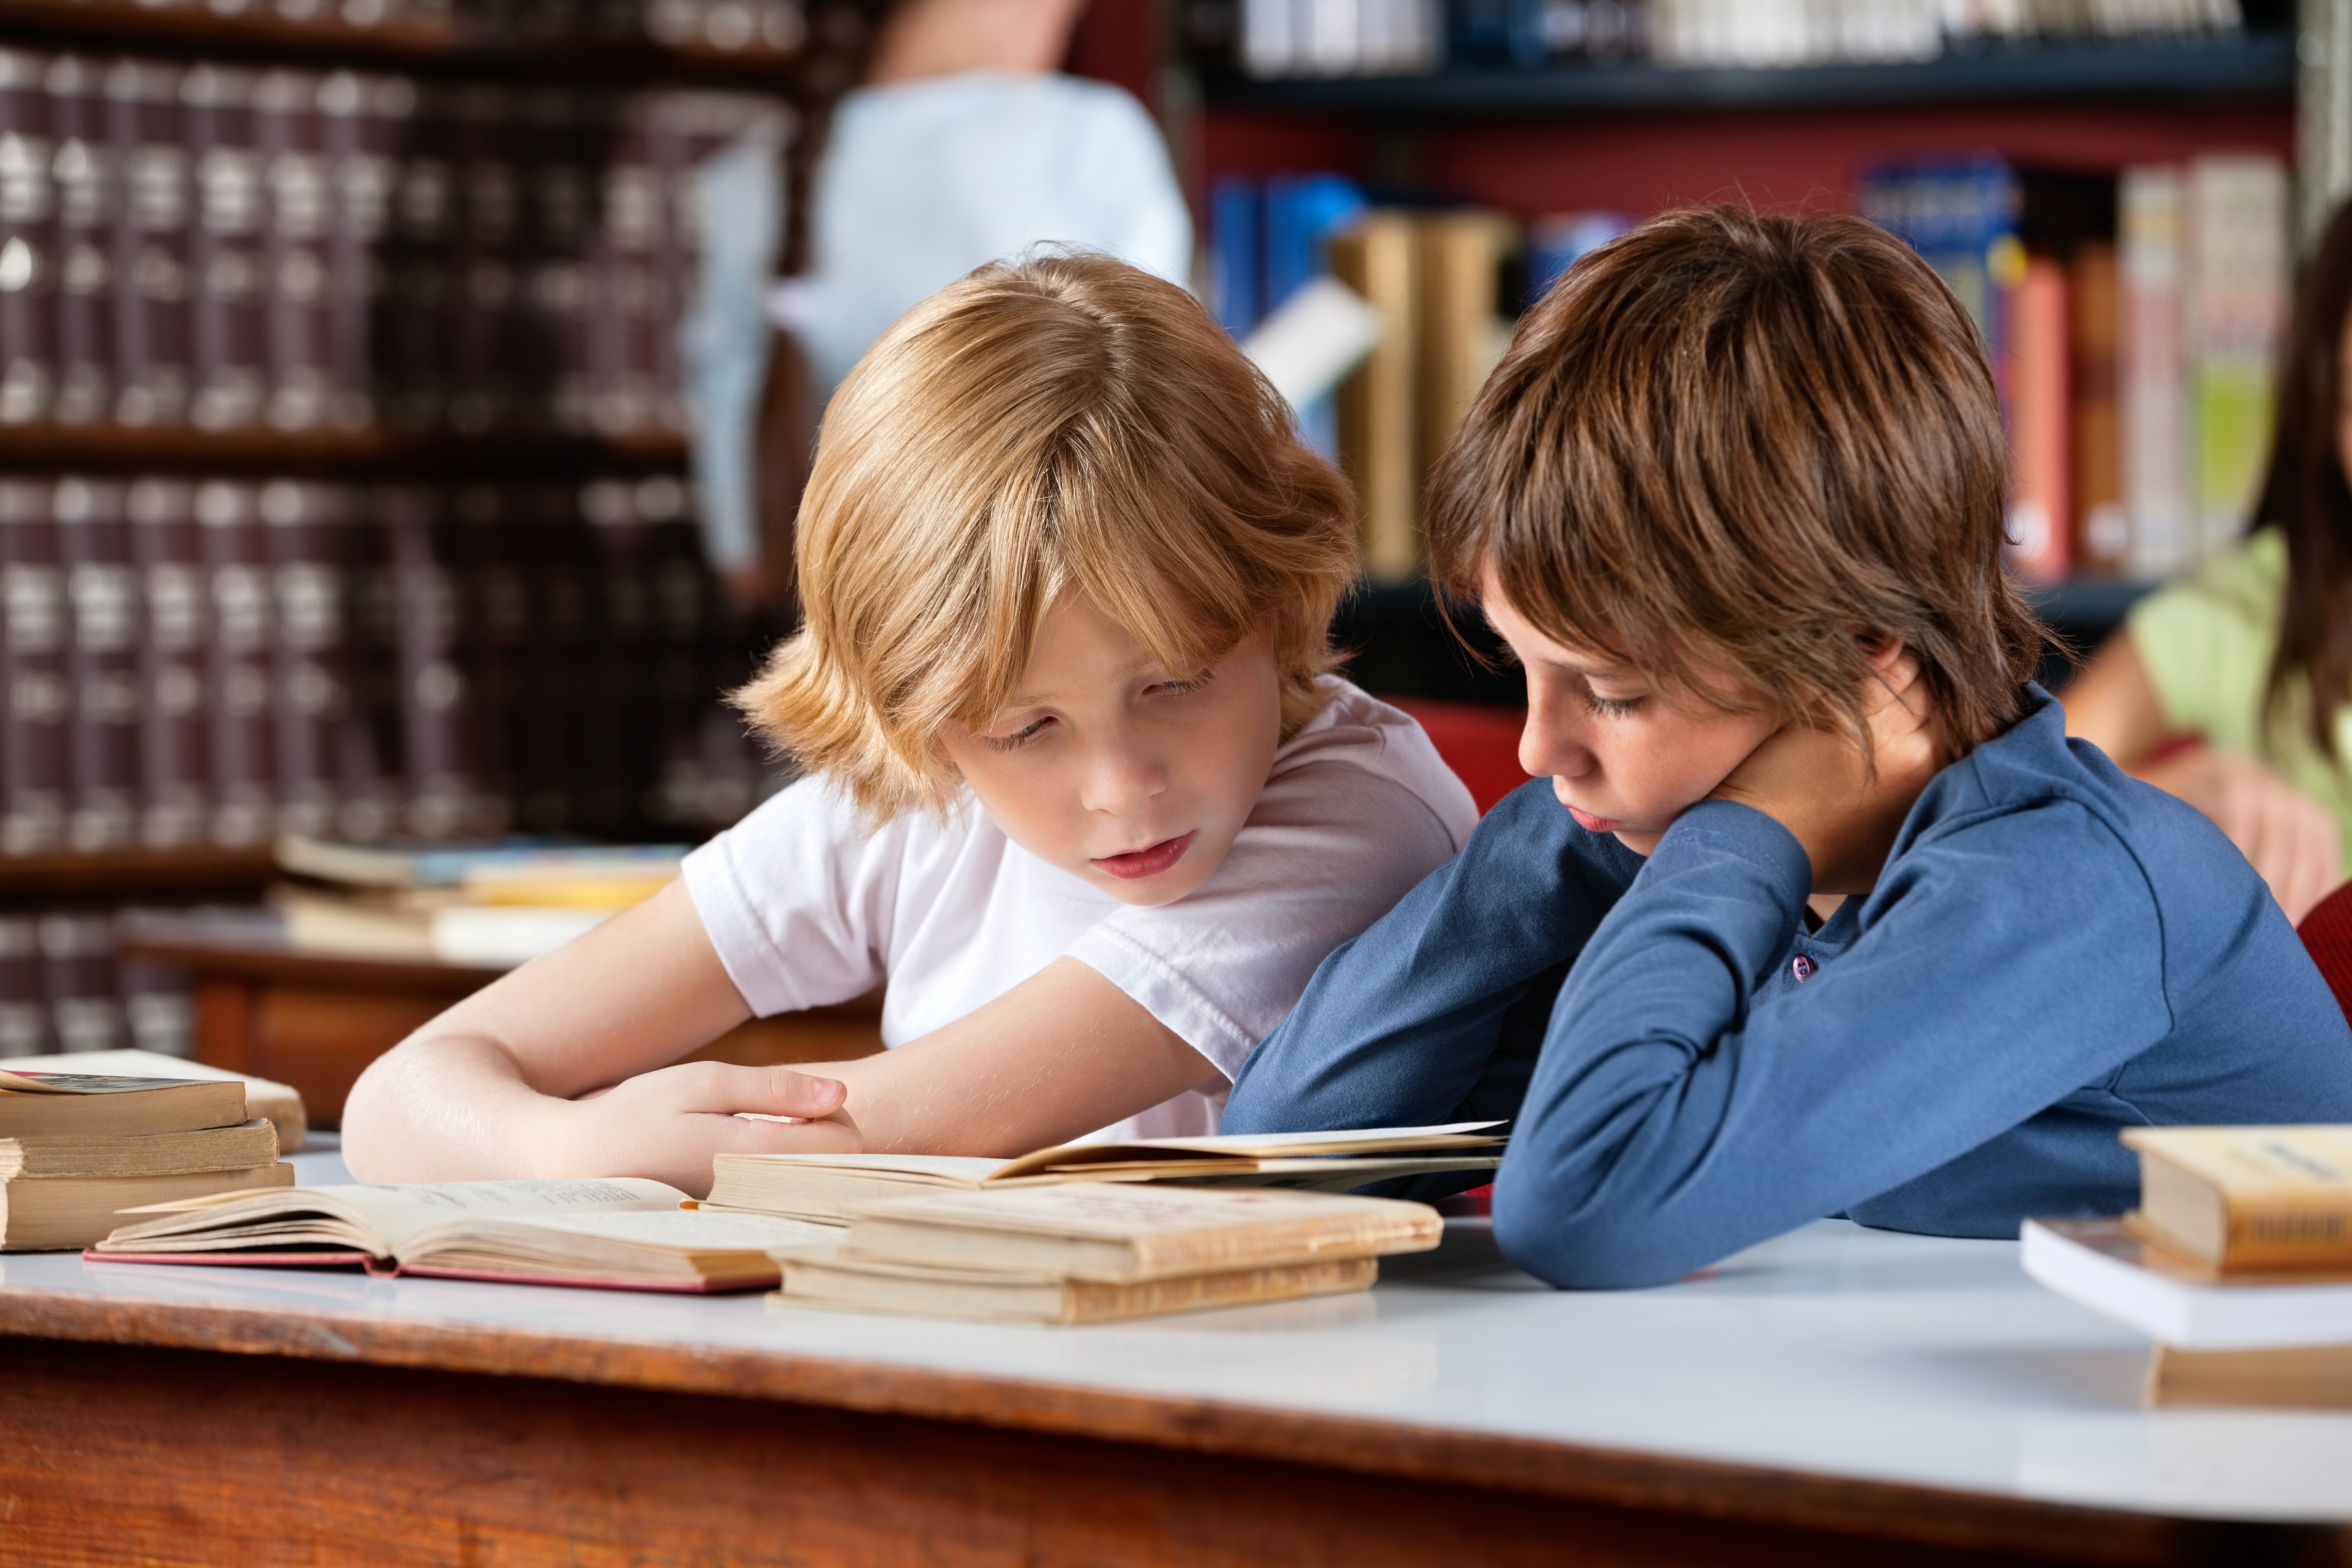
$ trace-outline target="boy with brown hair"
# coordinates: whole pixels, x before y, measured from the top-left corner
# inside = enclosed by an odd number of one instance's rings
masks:
[[[2142,1123],[2352,1121],[2352,1032],[2260,879],[2207,819],[2065,737],[2059,705],[2030,679],[2044,635],[2001,573],[2004,449],[1991,376],[1965,311],[1915,253],[1860,219],[1717,208],[1667,214],[1581,262],[1528,317],[1435,476],[1428,521],[1433,574],[1450,595],[1476,603],[1528,669],[1529,709],[1520,761],[1538,776],[1488,815],[1465,850],[1321,967],[1296,1011],[1244,1064],[1222,1125],[1228,1132],[1515,1118],[1493,1205],[1497,1240],[1516,1263],[1560,1286],[1660,1283],[1818,1216],[1955,1236],[2012,1236],[2026,1214],[2113,1213],[2132,1204],[2137,1174],[2116,1131]]]

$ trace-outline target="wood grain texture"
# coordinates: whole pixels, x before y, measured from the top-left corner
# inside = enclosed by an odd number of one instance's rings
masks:
[[[676,1395],[734,1408],[731,1430],[807,1430],[816,1413],[992,1429],[991,1445],[1046,1438],[1147,1451],[1169,1467],[1181,1456],[1250,1470],[1275,1464],[1352,1477],[1330,1506],[1346,1516],[1423,1488],[1486,1494],[1481,1507],[1555,1505],[1669,1517],[1689,1526],[1759,1526],[1813,1540],[1804,1561],[1868,1561],[1890,1545],[1919,1563],[1925,1549],[2081,1563],[2278,1563],[2352,1564],[2345,1532],[2172,1520],[1379,1422],[764,1352],[644,1344],[492,1329],[440,1327],[330,1312],[274,1312],[121,1302],[0,1288],[1,1347],[11,1374],[0,1382],[0,1452],[18,1454],[96,1443],[109,1401],[151,1382],[150,1364],[227,1369],[176,1375],[289,1389],[281,1396],[306,1409],[338,1404],[383,1415],[386,1391],[425,1386],[428,1377],[523,1379],[488,1397],[501,1420],[581,1384],[573,1424],[654,1429],[632,1396]],[[180,1407],[140,1415],[205,1463],[223,1463],[185,1435],[208,1394],[186,1394]],[[1358,1562],[1530,1561],[1505,1553],[1372,1555],[1357,1532],[1326,1523]],[[32,1369],[68,1366],[88,1387],[39,1393]],[[1055,1494],[1095,1487],[1056,1458]],[[887,1554],[803,1556],[807,1563],[924,1561]],[[1719,1534],[1702,1561],[1775,1561],[1774,1555],[1730,1554]],[[209,1352],[260,1360],[150,1357],[156,1349]],[[1019,1561],[1159,1562],[1109,1553]],[[1377,1535],[1429,1544],[1401,1519]],[[1254,1560],[1207,1552],[1164,1560],[1204,1563]],[[0,1519],[28,1518],[29,1500],[0,1504]],[[651,1436],[619,1436],[628,1452],[658,1446]],[[105,1441],[133,1444],[141,1428],[130,1415],[121,1435]],[[586,1440],[558,1421],[548,1441]],[[1838,1556],[1855,1542],[1878,1543],[1871,1554]],[[387,1462],[354,1453],[336,1463],[364,1467]],[[709,1562],[795,1561],[723,1553]],[[1563,1521],[1531,1536],[1558,1544]],[[0,1487],[17,1485],[10,1467],[0,1467]]]
[[[935,1562],[1008,1568],[1238,1568],[1250,1564],[1381,1568],[1388,1564],[1872,1563],[1944,1568],[1998,1561],[2129,1561],[2066,1551],[2093,1538],[2067,1531],[2010,1544],[2010,1554],[1801,1525],[1738,1521],[1717,1511],[1619,1504],[938,1419],[640,1389],[155,1350],[22,1342],[5,1346],[11,1371],[0,1393],[0,1560],[79,1565],[363,1562],[373,1564],[792,1564],[813,1568],[887,1568]],[[2178,1526],[2149,1562],[2315,1563],[2313,1538],[2297,1531]]]

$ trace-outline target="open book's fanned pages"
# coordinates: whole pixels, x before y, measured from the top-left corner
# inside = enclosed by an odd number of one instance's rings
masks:
[[[1365,1258],[1432,1249],[1443,1239],[1443,1217],[1424,1205],[1375,1198],[1253,1189],[1087,1184],[1056,1187],[935,1193],[870,1205],[854,1215],[846,1245],[858,1256],[927,1266],[1045,1273],[1071,1279],[1123,1283],[1333,1258]]]
[[[1376,1279],[1378,1264],[1372,1258],[1334,1258],[1124,1283],[1075,1279],[1050,1274],[935,1268],[862,1258],[836,1247],[811,1247],[782,1252],[783,1289],[771,1300],[788,1306],[1055,1324],[1080,1324],[1339,1294],[1367,1289]]]
[[[371,1271],[621,1289],[698,1291],[750,1289],[775,1283],[779,1274],[768,1249],[824,1241],[839,1232],[787,1219],[684,1211],[682,1192],[637,1177],[565,1180],[334,1186],[155,1205],[85,1254],[95,1261],[286,1266],[365,1265]]]
[[[1396,1178],[1496,1167],[1502,1141],[1493,1121],[1298,1134],[1248,1134],[1063,1145],[1008,1161],[980,1157],[871,1154],[768,1155],[724,1153],[716,1156],[711,1206],[838,1223],[860,1205],[928,1190],[949,1191],[1089,1182],[1219,1184],[1342,1192]]]

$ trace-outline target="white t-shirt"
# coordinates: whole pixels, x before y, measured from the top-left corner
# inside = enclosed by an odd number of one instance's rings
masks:
[[[891,1047],[944,1027],[1066,955],[1109,979],[1218,1068],[1218,1078],[1098,1133],[1097,1137],[1178,1136],[1214,1131],[1229,1082],[1252,1047],[1290,1011],[1322,958],[1371,923],[1465,842],[1477,819],[1474,801],[1412,719],[1343,681],[1326,678],[1331,701],[1276,753],[1265,789],[1223,864],[1199,890],[1162,908],[1130,907],[1017,847],[969,798],[946,820],[917,810],[866,832],[848,800],[820,776],[795,783],[685,859],[684,882],[729,975],[759,1016],[841,1003],[887,981],[882,1038]]]

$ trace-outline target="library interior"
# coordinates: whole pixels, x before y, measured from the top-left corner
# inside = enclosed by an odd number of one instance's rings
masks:
[[[2352,1563],[2352,0],[0,0],[0,1562],[33,1563]],[[1708,689],[1625,681],[1647,631],[1569,642],[1524,574],[1584,573],[1559,604],[1699,606],[1692,645],[1724,650],[1739,510],[1721,475],[1801,473],[1866,370],[1758,390],[1733,326],[1702,338],[1727,369],[1559,390],[1671,318],[1626,268],[1686,211],[1717,213],[1713,267],[1806,255],[1820,365],[1910,305],[1834,293],[1892,268],[1959,327],[2004,476],[1975,592],[2038,626],[1979,752],[2042,732],[2131,857],[2192,837],[2220,873],[2144,868],[2155,931],[2064,931],[2109,866],[2045,847],[2041,883],[1971,893],[1956,744],[1853,885],[1724,763],[1656,823],[1571,804],[1579,736]],[[1599,553],[1600,479],[1496,514],[1511,460],[1550,474],[1518,396],[1654,509],[1707,492],[1717,551],[1671,592]],[[1539,861],[1538,903],[1595,912],[1483,1014],[1480,1066],[1424,1103],[1401,1083],[1553,915],[1465,907]],[[1759,952],[1703,925],[1742,873],[1674,858],[1759,818],[1798,879]],[[1615,1200],[1664,1237],[1702,1201],[1730,1241],[1622,1282],[1565,1263]],[[1937,523],[1899,519],[1880,558],[1779,560],[1767,623],[1815,614],[1790,580],[1853,578],[1920,602]],[[1812,411],[1784,451],[1725,445],[1640,381]],[[1584,1037],[1649,1001],[1641,1044],[1689,1076],[1616,1090]],[[1816,1170],[1849,1115],[1909,1160],[1850,1190]],[[1969,1123],[1905,1052],[1978,1057],[1950,1097],[2009,1109]],[[1936,1220],[1949,1171],[2002,1195],[1999,1222]],[[1183,823],[1105,800],[1223,793],[1245,796]],[[2033,1027],[2137,1041],[2035,1067]],[[1833,1051],[1875,1087],[1791,1098]],[[1895,996],[1868,1043],[1819,1018]],[[1664,461],[1589,444],[1650,419]],[[1052,473],[1013,475],[1061,398]],[[1633,969],[1655,932],[1704,976]],[[1911,656],[1850,623],[1884,685]],[[1616,1169],[1682,1155],[1637,1205]],[[1852,462],[1966,443],[1908,430]],[[1866,493],[1815,476],[1790,514]]]

